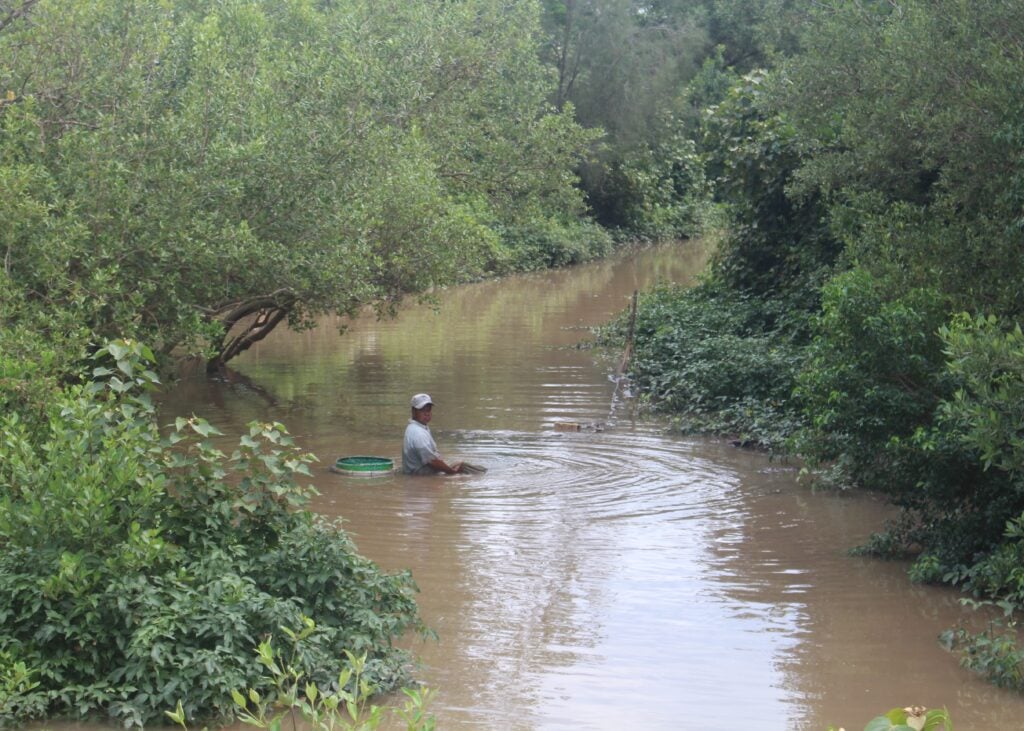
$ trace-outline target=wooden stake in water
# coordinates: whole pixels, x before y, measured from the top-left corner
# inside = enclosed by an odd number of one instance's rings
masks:
[[[638,300],[638,290],[634,290],[631,300],[631,307],[625,347],[622,359],[616,373],[617,380],[622,377],[628,367],[633,352]]]

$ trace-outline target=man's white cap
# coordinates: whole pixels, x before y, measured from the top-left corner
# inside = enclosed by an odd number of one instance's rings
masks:
[[[421,409],[428,405],[432,405],[433,403],[431,397],[425,393],[421,393],[413,396],[411,400],[411,407],[414,409]]]

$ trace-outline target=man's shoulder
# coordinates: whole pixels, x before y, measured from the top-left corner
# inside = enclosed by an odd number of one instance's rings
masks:
[[[427,438],[430,434],[428,427],[414,420],[410,420],[405,431],[406,438]]]

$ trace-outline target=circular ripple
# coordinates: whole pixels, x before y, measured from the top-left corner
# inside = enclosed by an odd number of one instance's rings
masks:
[[[720,466],[709,464],[695,454],[688,442],[667,440],[662,436],[607,431],[571,433],[552,431],[528,433],[510,432],[458,432],[450,435],[451,451],[460,459],[488,466],[487,474],[475,479],[461,491],[461,503],[466,509],[480,508],[477,519],[494,521],[523,520],[522,515],[537,514],[537,521],[546,521],[548,511],[564,511],[573,519],[600,520],[676,520],[707,515],[709,511],[724,517],[734,510],[731,485]]]

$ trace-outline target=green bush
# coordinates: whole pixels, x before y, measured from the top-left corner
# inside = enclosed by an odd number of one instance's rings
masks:
[[[670,114],[662,114],[658,122],[659,133],[655,141],[618,149],[606,162],[600,176],[600,185],[592,184],[588,190],[588,200],[602,224],[615,231],[620,239],[657,241],[692,237],[702,229],[710,202],[710,186],[705,176],[703,160],[697,151],[695,142],[684,135],[683,123]]]
[[[695,288],[661,287],[641,298],[636,319],[634,352],[629,371],[644,398],[657,409],[673,413],[683,430],[735,435],[745,442],[752,442],[777,449],[798,425],[798,413],[789,406],[789,396],[802,361],[802,348],[777,328],[781,313],[769,302],[734,293],[710,282]],[[605,341],[625,338],[625,317],[604,332]]]
[[[496,269],[514,271],[531,271],[580,263],[608,253],[612,249],[613,241],[609,233],[595,224],[583,221],[565,221],[544,217],[536,217],[523,222],[509,223],[497,227],[505,254],[503,263],[493,265]]]
[[[1024,492],[1024,433],[1020,427],[1024,422],[1024,335],[1018,322],[1006,323],[993,316],[972,318],[962,313],[940,331],[946,350],[949,371],[956,380],[958,387],[952,398],[942,404],[941,415],[943,424],[957,432],[962,444],[979,455],[986,470],[993,468],[1013,479],[1017,491]]]
[[[940,640],[946,649],[960,653],[962,666],[983,676],[987,680],[997,686],[1017,690],[1024,688],[1024,653],[1018,647],[1016,624],[1010,617],[1017,607],[1009,602],[999,602],[995,605],[1003,610],[1003,615],[989,621],[987,627],[980,632],[971,632],[962,625],[942,633]],[[974,609],[989,609],[994,603],[963,599],[963,603]]]
[[[979,467],[976,479],[963,485],[953,504],[959,507],[958,516],[983,516],[984,523],[975,518],[972,528],[987,537],[984,550],[947,568],[942,578],[983,599],[982,606],[994,603],[1003,609],[1004,619],[992,621],[981,633],[972,633],[961,627],[945,634],[948,646],[961,652],[962,664],[998,685],[1020,689],[1024,686],[1024,652],[1019,647],[1017,633],[1012,628],[1024,605],[1024,447],[1020,429],[1024,391],[1024,336],[1018,323],[1009,324],[994,317],[959,315],[940,331],[947,359],[947,369],[956,386],[953,395],[939,406],[937,426],[958,449],[971,456]],[[943,546],[941,538],[933,542]]]
[[[835,278],[824,290],[822,314],[814,321],[815,336],[795,393],[804,410],[806,425],[794,443],[812,467],[822,470],[824,479],[840,486],[857,486],[882,492],[904,510],[904,518],[891,528],[895,532],[891,546],[923,549],[939,566],[918,566],[916,578],[935,577],[960,564],[970,564],[978,554],[992,549],[1006,520],[1019,512],[1020,501],[1006,492],[1003,476],[984,472],[975,450],[968,447],[949,421],[939,420],[940,408],[954,393],[957,375],[949,370],[940,331],[946,318],[946,300],[932,288],[903,290],[859,268]]]
[[[325,689],[344,665],[343,649],[367,654],[366,676],[384,690],[401,681],[407,658],[390,644],[408,628],[420,626],[413,597],[415,587],[408,573],[386,574],[356,552],[347,535],[303,508],[312,490],[297,483],[312,458],[298,450],[281,424],[253,424],[229,457],[208,440],[218,432],[201,418],[181,419],[162,436],[156,425],[152,403],[137,389],[156,380],[146,366],[152,355],[139,344],[113,343],[96,355],[110,365],[95,368],[93,383],[70,390],[50,408],[46,437],[37,441],[14,413],[0,420],[0,657],[3,661],[0,720],[11,723],[45,715],[77,718],[107,715],[128,726],[155,722],[182,697],[190,719],[226,718],[232,709],[231,690],[238,687],[271,688],[254,656],[259,639],[283,627],[300,626],[307,616],[317,624],[295,664]]]
[[[231,694],[236,708],[237,720],[245,726],[279,731],[287,720],[294,729],[300,723],[311,731],[374,731],[389,717],[404,721],[407,731],[434,731],[436,721],[427,711],[433,692],[429,689],[402,688],[406,698],[403,707],[391,707],[389,715],[371,701],[378,689],[369,678],[366,655],[358,655],[346,650],[347,665],[329,687],[321,687],[293,665],[293,660],[316,631],[316,623],[305,617],[304,626],[296,631],[283,626],[282,631],[292,642],[291,655],[276,650],[270,637],[261,642],[257,650],[257,657],[267,676],[273,679],[274,687],[269,695],[250,687],[244,690],[232,689]],[[180,701],[175,710],[165,712],[168,717],[187,731],[186,714]]]
[[[955,578],[963,583],[964,588],[978,596],[994,598],[1012,603],[1015,607],[1024,607],[1024,544],[1021,523],[1024,517],[1019,517],[1009,523],[1004,536],[1007,540],[978,562],[955,574]]]
[[[804,407],[807,426],[795,441],[800,452],[837,484],[860,486],[886,493],[905,514],[892,528],[890,545],[923,551],[911,573],[916,580],[962,582],[975,564],[1004,542],[1003,527],[1024,510],[1024,446],[1017,431],[1024,385],[1024,340],[1019,331],[992,318],[957,317],[947,326],[946,299],[929,287],[900,291],[886,280],[859,269],[837,277],[825,290],[823,312],[814,324],[816,335],[796,392]]]
[[[929,709],[919,706],[914,707],[894,708],[885,714],[874,718],[864,727],[864,731],[952,731],[953,727],[952,721],[946,709]],[[844,731],[834,726],[829,726],[829,731]]]
[[[940,381],[943,359],[937,331],[944,319],[943,301],[934,291],[918,290],[899,298],[888,291],[885,283],[859,269],[834,278],[824,290],[823,313],[813,322],[814,334],[807,364],[799,376],[796,394],[802,403],[809,426],[798,441],[798,450],[818,465],[832,463],[844,472],[845,480],[857,485],[894,487],[892,466],[905,455],[894,453],[905,442],[893,443],[893,437],[911,438],[919,428],[928,426],[942,394]]]

